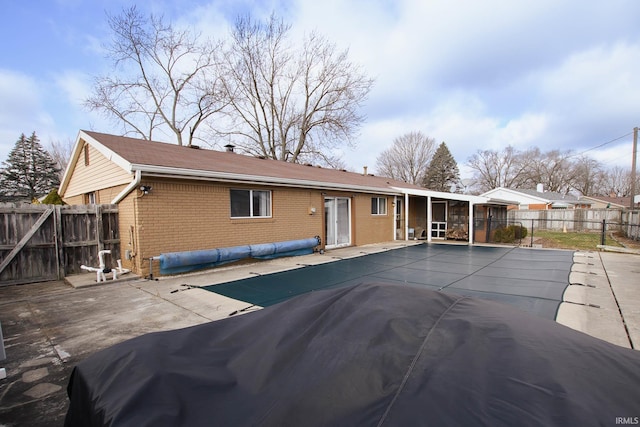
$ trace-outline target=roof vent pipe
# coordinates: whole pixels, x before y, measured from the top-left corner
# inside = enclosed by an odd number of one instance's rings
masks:
[[[368,167],[367,166],[363,166],[363,175],[366,176],[367,174]]]
[[[544,192],[544,185],[542,183],[538,183],[536,188],[537,192],[542,193]]]
[[[234,150],[235,146],[231,144],[228,144],[223,147],[225,147],[227,152],[234,152]]]

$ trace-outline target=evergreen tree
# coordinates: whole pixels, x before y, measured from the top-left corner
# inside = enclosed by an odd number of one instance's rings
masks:
[[[42,201],[41,203],[43,204],[62,205],[66,205],[66,204],[58,193],[56,189],[54,187]]]
[[[0,201],[31,201],[47,194],[60,183],[59,176],[59,169],[50,155],[40,144],[35,132],[29,138],[22,134],[11,151],[7,160],[3,163],[0,172]]]
[[[456,162],[445,143],[443,141],[436,151],[427,169],[423,183],[423,186],[431,190],[445,192],[452,192],[452,188],[455,184],[455,192],[459,192],[461,187],[460,182],[459,170]]]

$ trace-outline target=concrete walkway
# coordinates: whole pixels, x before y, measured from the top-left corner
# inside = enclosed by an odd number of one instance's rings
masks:
[[[564,294],[564,302],[560,306],[556,321],[572,328],[623,347],[640,349],[640,256],[631,254],[600,252],[576,252],[569,280],[570,284]]]
[[[86,287],[96,279],[92,274],[72,278],[77,288],[63,282],[51,282],[17,286],[0,287],[0,319],[8,358],[0,363],[0,368],[6,368],[7,379],[0,379],[0,426],[39,426],[62,425],[67,406],[66,387],[73,366],[94,352],[130,338],[151,332],[181,328],[256,310],[245,303],[221,296],[198,287],[296,268],[374,253],[414,244],[414,242],[393,242],[385,244],[345,248],[307,256],[280,259],[212,270],[203,273],[161,278],[157,280],[126,280]],[[592,252],[576,254],[568,288],[558,316],[559,322],[594,336],[625,347],[639,348],[640,341],[640,255]]]

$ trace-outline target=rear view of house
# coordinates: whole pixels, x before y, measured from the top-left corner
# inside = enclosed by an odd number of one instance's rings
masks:
[[[451,238],[471,243],[485,232],[474,233],[474,216],[479,212],[506,213],[506,203],[483,197],[430,191],[421,187],[384,177],[279,161],[235,153],[231,146],[225,151],[206,150],[80,130],[67,170],[58,192],[68,204],[117,204],[119,213],[120,254],[124,267],[142,275],[149,274],[149,258],[168,253],[306,239],[317,236],[322,240],[318,248],[323,249],[409,239],[440,240]]]
[[[392,240],[396,237],[396,217],[394,208],[397,197],[402,195],[397,188],[408,184],[386,178],[248,156],[230,151],[206,150],[85,131],[80,131],[71,160],[60,188],[60,193],[66,202],[72,204],[118,204],[121,254],[125,266],[140,274],[149,274],[147,258],[165,253],[292,240],[320,236],[322,248],[367,244]]]

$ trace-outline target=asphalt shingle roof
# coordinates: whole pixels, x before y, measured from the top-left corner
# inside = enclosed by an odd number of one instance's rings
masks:
[[[82,131],[133,165],[133,170],[137,169],[135,165],[148,166],[156,166],[175,169],[208,172],[216,172],[285,179],[360,186],[367,187],[376,187],[387,190],[393,187],[423,189],[422,187],[389,178],[318,167],[244,155],[239,153],[193,148],[160,142],[144,140],[89,131]]]

